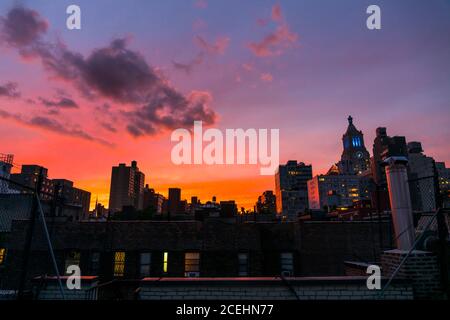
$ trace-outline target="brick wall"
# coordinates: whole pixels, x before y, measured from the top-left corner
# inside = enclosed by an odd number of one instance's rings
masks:
[[[345,270],[345,275],[348,276],[369,276],[367,273],[367,268],[368,268],[370,264],[368,263],[354,262],[350,261],[346,261],[344,262]]]
[[[414,290],[414,296],[418,299],[423,299],[442,298],[443,294],[441,290],[439,265],[438,264],[437,257],[430,252],[416,250],[412,252],[395,277],[398,278],[409,279],[412,283]],[[391,275],[407,254],[406,251],[396,249],[384,252],[381,257],[381,261],[383,273],[387,278]]]
[[[189,251],[200,252],[200,277],[238,277],[238,253],[248,253],[248,277],[268,277],[279,276],[281,272],[280,254],[284,252],[293,253],[294,276],[341,276],[345,274],[344,261],[377,261],[382,248],[386,247],[391,238],[390,225],[367,222],[348,222],[258,223],[231,224],[221,220],[203,222],[196,221],[178,222],[147,221],[137,222],[122,221],[110,222],[49,222],[48,226],[60,273],[64,271],[65,257],[69,251],[76,250],[81,253],[80,267],[83,275],[97,275],[101,283],[113,280],[113,257],[115,251],[125,251],[126,255],[124,279],[136,280],[141,278],[139,271],[139,253],[148,252],[152,253],[150,277],[184,277],[184,254]],[[22,265],[27,221],[13,221],[12,230],[4,239],[3,244],[7,249],[7,258],[0,271],[0,289],[17,289]],[[43,274],[53,275],[54,271],[48,250],[48,246],[41,228],[37,228],[33,238],[32,251],[29,257],[28,280]],[[91,270],[91,260],[94,252],[100,253],[99,269],[95,272]],[[169,252],[169,273],[163,273],[162,258],[165,251]]]
[[[81,277],[81,282],[80,289],[69,290],[66,285],[67,277],[61,277],[62,285],[63,285],[64,295],[66,300],[97,300],[97,288],[98,282],[97,277]],[[33,281],[33,295],[35,299],[42,300],[62,300],[62,295],[58,283],[55,277],[36,277]]]
[[[311,277],[309,278],[289,278],[285,280],[278,278],[213,278],[205,279],[147,278],[142,281],[139,298],[143,300],[239,300],[243,299],[252,300],[370,300],[379,299],[379,290],[368,290],[366,286],[366,277],[326,277],[317,278]],[[393,300],[413,300],[413,291],[410,283],[398,280],[393,282],[384,295],[382,299]]]

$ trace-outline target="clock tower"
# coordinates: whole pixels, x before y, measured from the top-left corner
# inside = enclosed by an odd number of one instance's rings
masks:
[[[339,170],[341,174],[360,174],[365,171],[369,168],[370,155],[368,151],[366,150],[362,131],[358,130],[353,123],[353,119],[350,115],[348,118],[348,125],[347,130],[344,134],[342,138],[343,144],[343,151],[341,156],[341,160],[338,164]]]

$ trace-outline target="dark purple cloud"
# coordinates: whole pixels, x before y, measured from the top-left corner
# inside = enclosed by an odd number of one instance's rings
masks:
[[[111,123],[105,122],[100,122],[100,125],[105,129],[108,131],[113,132],[111,133],[116,133],[117,131],[116,127],[114,127]]]
[[[0,32],[11,47],[16,47],[23,56],[39,58],[47,71],[54,77],[65,80],[79,90],[82,94],[90,99],[108,99],[116,104],[128,104],[129,108],[125,113],[116,109],[109,110],[121,117],[128,131],[134,136],[149,135],[154,134],[163,129],[174,129],[181,126],[192,125],[193,120],[203,120],[207,126],[215,122],[216,115],[209,105],[211,99],[208,93],[206,98],[196,91],[186,96],[176,90],[154,68],[149,65],[141,54],[128,48],[128,39],[115,39],[108,46],[96,49],[86,57],[70,50],[61,42],[55,44],[42,41],[41,36],[47,32],[47,25],[37,12],[22,7],[18,7],[10,11],[3,21],[3,26]],[[229,42],[225,39],[211,45],[204,41],[201,43],[211,51],[223,52]],[[18,32],[14,31],[14,26],[22,23],[26,26],[36,26],[36,31],[29,27],[24,27]]]
[[[41,18],[38,12],[19,6],[17,6],[9,11],[6,18],[0,17],[0,27],[2,28],[1,39],[9,45],[15,47],[25,47],[30,45],[34,45],[38,40],[39,42],[41,36],[47,32],[48,24],[45,20]]]
[[[191,74],[194,68],[202,64],[204,60],[204,53],[200,51],[194,59],[186,63],[184,63],[173,61],[172,64],[175,69],[182,71],[189,75],[190,74]]]
[[[21,94],[19,90],[18,91],[18,87],[17,83],[12,82],[8,82],[3,85],[0,85],[0,97],[15,98],[17,98],[21,96]]]
[[[77,127],[62,123],[57,120],[42,116],[34,116],[29,118],[25,117],[20,114],[8,112],[0,109],[0,118],[7,119],[11,119],[23,125],[40,128],[49,131],[68,136],[75,137],[90,141],[96,142],[109,147],[113,147],[113,144],[103,139],[95,137],[87,133],[81,129]]]
[[[62,97],[55,100],[52,100],[41,97],[39,97],[39,101],[45,106],[48,107],[61,108],[66,109],[75,108],[79,108],[78,104],[72,99],[67,97]]]

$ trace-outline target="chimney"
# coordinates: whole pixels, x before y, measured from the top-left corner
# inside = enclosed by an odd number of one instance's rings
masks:
[[[397,248],[401,250],[410,250],[415,240],[415,231],[413,223],[413,219],[411,202],[407,174],[407,165],[408,161],[406,157],[400,156],[393,156],[386,159],[383,163],[385,167],[387,181],[393,221],[396,240]]]

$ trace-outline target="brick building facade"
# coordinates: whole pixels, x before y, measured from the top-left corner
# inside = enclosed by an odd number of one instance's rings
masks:
[[[298,276],[337,276],[345,274],[344,261],[351,260],[378,261],[382,250],[391,247],[392,231],[388,222],[380,225],[370,222],[303,222],[273,223],[231,223],[221,219],[210,219],[202,222],[198,221],[173,222],[161,221],[143,221],[135,222],[125,221],[103,222],[54,222],[48,225],[59,269],[62,273],[68,264],[79,264],[83,276],[98,276],[100,283],[114,279],[121,280],[139,280],[145,277],[184,277],[189,276],[210,277],[231,277],[246,276],[251,277]],[[27,221],[13,221],[11,232],[3,234],[0,246],[6,248],[7,256],[0,270],[0,289],[16,289],[19,281]],[[54,274],[47,245],[40,225],[37,225],[30,257],[29,280],[47,274]],[[186,274],[190,270],[198,270],[198,274]]]

